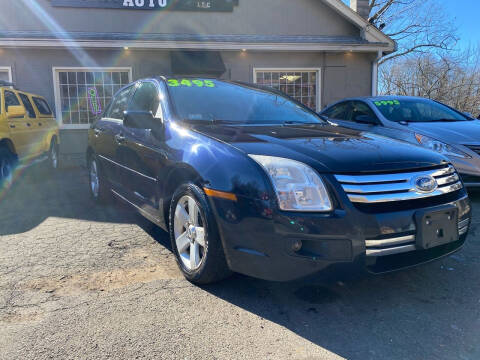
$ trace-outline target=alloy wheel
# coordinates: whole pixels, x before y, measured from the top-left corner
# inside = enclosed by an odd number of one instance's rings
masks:
[[[92,194],[94,198],[98,198],[99,192],[99,186],[100,186],[99,182],[97,165],[95,160],[94,159],[91,163],[90,168],[90,187]]]
[[[8,158],[5,158],[0,160],[0,182],[3,182],[3,186],[8,188],[11,184],[13,180],[13,168],[11,162]]]
[[[175,210],[174,221],[174,231],[176,246],[182,262],[185,267],[188,271],[192,271],[196,270],[201,266],[206,254],[205,228],[200,208],[193,197],[186,195],[181,198],[178,202]]]
[[[57,169],[58,165],[58,158],[57,147],[55,142],[52,142],[50,153],[50,157],[51,165],[53,169]]]

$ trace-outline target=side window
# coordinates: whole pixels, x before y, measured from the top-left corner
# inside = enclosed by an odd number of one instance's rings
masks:
[[[36,118],[36,114],[34,110],[33,106],[28,97],[28,96],[22,93],[19,93],[20,98],[30,118]]]
[[[365,103],[360,101],[355,101],[353,104],[352,114],[351,117],[352,121],[356,121],[356,117],[361,116],[367,116],[372,119],[377,120],[379,119],[377,117],[371,108]]]
[[[127,109],[128,104],[130,97],[131,92],[133,88],[132,86],[129,87],[122,90],[116,95],[112,101],[112,103],[109,108],[108,112],[106,115],[106,117],[123,120],[123,114]]]
[[[41,115],[52,115],[52,112],[48,104],[44,99],[36,97],[33,97],[33,100],[38,110]]]
[[[159,99],[158,92],[157,88],[154,83],[148,82],[142,82],[137,88],[137,89],[128,108],[129,111],[151,111],[155,116],[159,106]]]
[[[325,115],[329,118],[341,120],[350,120],[348,114],[349,116],[350,110],[350,102],[343,102],[341,103],[336,105],[331,108],[325,113],[323,114]]]
[[[19,100],[14,92],[13,92],[6,90],[4,91],[5,103],[5,109],[7,113],[8,111],[9,106],[19,106],[20,104]]]

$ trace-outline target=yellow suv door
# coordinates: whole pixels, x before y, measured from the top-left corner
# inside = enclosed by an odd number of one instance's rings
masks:
[[[30,95],[30,98],[33,103],[36,110],[37,116],[37,124],[39,131],[41,135],[40,140],[41,144],[39,145],[43,150],[45,152],[49,151],[52,144],[52,140],[55,136],[56,147],[59,145],[58,135],[58,125],[51,109],[45,99],[39,96],[35,95]]]
[[[44,127],[41,119],[39,119],[30,99],[28,95],[21,92],[17,92],[17,96],[18,95],[26,111],[25,119],[27,127],[29,131],[28,136],[28,154],[33,157],[36,157],[45,153],[48,149],[45,148],[44,139]]]
[[[31,130],[27,123],[24,115],[19,116],[11,114],[9,114],[9,108],[16,109],[19,107],[24,108],[19,98],[14,90],[4,89],[3,92],[4,107],[9,130],[9,136],[13,143],[17,154],[20,160],[30,158],[29,151],[30,134]]]

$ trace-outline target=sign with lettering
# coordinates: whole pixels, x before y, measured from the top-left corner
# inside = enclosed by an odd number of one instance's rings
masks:
[[[232,12],[235,6],[238,6],[240,0],[51,0],[52,6],[57,7],[99,8],[116,9],[154,10],[188,11],[205,11],[228,12]]]
[[[96,115],[101,114],[102,112],[100,101],[97,90],[95,87],[90,87],[92,88],[88,88],[88,98],[90,106],[91,112]]]

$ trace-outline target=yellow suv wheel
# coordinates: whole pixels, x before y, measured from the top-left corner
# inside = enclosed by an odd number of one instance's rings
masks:
[[[0,148],[0,190],[8,189],[11,185],[13,180],[13,174],[15,162],[15,158],[8,149],[4,148]]]

